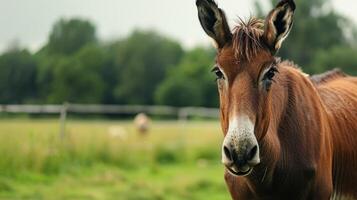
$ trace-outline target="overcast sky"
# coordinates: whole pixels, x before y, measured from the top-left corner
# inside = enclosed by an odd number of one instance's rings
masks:
[[[175,39],[183,43],[185,47],[190,47],[197,44],[209,43],[209,39],[204,34],[199,25],[195,4],[195,0],[0,0],[0,51],[2,51],[14,41],[18,41],[23,47],[27,47],[35,51],[45,43],[50,30],[54,22],[63,17],[81,17],[91,20],[96,26],[99,38],[105,40],[124,37],[136,28],[145,29],[149,28],[154,29]],[[245,18],[249,17],[254,8],[251,0],[217,0],[219,4],[226,12],[230,23],[234,22],[238,16]],[[357,0],[333,0],[332,5],[335,9],[357,22]],[[267,4],[267,0],[262,0],[263,3]]]

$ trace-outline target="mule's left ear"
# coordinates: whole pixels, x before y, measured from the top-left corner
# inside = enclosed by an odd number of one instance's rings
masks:
[[[217,5],[214,0],[196,0],[196,5],[197,5],[199,21],[200,21],[202,27],[207,34],[213,39],[214,39],[218,47],[218,48],[222,48],[225,44],[231,41],[232,35],[224,13]]]
[[[264,34],[263,36],[265,41],[269,47],[273,52],[274,54],[280,48],[282,43],[284,40],[288,35],[292,27],[293,23],[293,19],[294,11],[296,7],[294,1],[292,0],[283,0],[270,12],[265,21],[265,25]]]

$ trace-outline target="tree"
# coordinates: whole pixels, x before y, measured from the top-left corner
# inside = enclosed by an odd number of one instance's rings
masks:
[[[72,56],[67,57],[63,57],[57,60],[57,63],[53,67],[53,80],[51,84],[51,89],[47,100],[52,103],[60,103],[67,101],[78,103],[101,103],[105,89],[105,84],[102,76],[101,75],[103,65],[105,61],[104,57],[104,53],[101,48],[96,45],[89,45],[82,48],[82,49]]]
[[[120,40],[103,45],[102,49],[104,53],[105,60],[103,64],[103,66],[101,70],[101,75],[105,81],[105,90],[103,98],[102,103],[109,104],[115,104],[122,103],[121,98],[120,100],[117,98],[116,89],[118,87],[120,75],[120,71],[122,67],[121,64],[121,59],[118,58],[118,52],[121,51],[121,44],[124,42]]]
[[[296,2],[297,7],[294,18],[294,25],[288,37],[282,46],[278,54],[285,59],[289,59],[294,61],[304,68],[305,71],[310,72],[322,72],[319,70],[314,68],[313,63],[317,54],[321,54],[321,52],[326,51],[337,46],[347,46],[351,43],[357,44],[354,37],[348,37],[347,32],[351,32],[354,28],[353,23],[341,15],[337,13],[332,9],[328,7],[329,3],[329,0],[300,0]],[[256,3],[256,11],[258,15],[263,16],[262,9],[259,3]],[[277,4],[278,0],[271,0],[271,7]]]
[[[113,48],[113,44],[108,46],[90,44],[84,47],[78,52],[77,57],[81,61],[83,65],[92,70],[96,72],[100,76],[103,81],[103,93],[100,103],[110,104],[117,103],[115,100],[114,91],[116,86],[118,82],[118,75],[120,66],[115,63],[115,51]]]
[[[117,48],[116,56],[118,66],[120,66],[119,73],[119,79],[118,84],[115,90],[115,96],[117,97],[117,101],[121,103],[140,104],[154,104],[153,94],[162,80],[165,78],[166,73],[169,68],[177,64],[183,53],[181,46],[176,42],[171,40],[151,31],[136,31],[126,39],[121,42]]]
[[[203,92],[195,80],[184,77],[173,76],[173,77],[166,80],[158,89],[155,94],[157,104],[174,106],[178,107],[191,106],[202,106],[203,102]]]
[[[35,60],[30,53],[26,50],[13,49],[0,56],[0,103],[23,103],[31,101],[35,98],[37,93],[36,84],[36,68],[37,64]]]
[[[332,48],[327,51],[321,51],[317,53],[312,63],[314,67],[312,68],[316,70],[316,72],[326,71],[332,68],[340,68],[342,71],[351,75],[357,75],[357,56],[356,58],[357,53],[357,49],[355,48],[349,47],[337,46],[333,48]]]
[[[51,92],[52,88],[52,84],[54,77],[54,70],[55,66],[57,66],[59,61],[61,60],[63,56],[55,55],[49,55],[47,51],[43,50],[35,54],[35,58],[38,64],[37,69],[36,83],[38,90],[38,102],[41,103],[45,103],[47,100],[48,96]]]
[[[37,84],[40,92],[39,95],[41,102],[60,103],[67,101],[89,103],[97,103],[101,102],[105,88],[102,75],[102,70],[103,66],[106,61],[105,54],[101,46],[97,42],[94,25],[89,21],[81,19],[68,19],[70,20],[61,19],[54,25],[49,37],[48,43],[36,54],[36,58],[39,64],[38,69]]]
[[[169,74],[159,87],[155,95],[156,103],[175,106],[199,106],[218,107],[218,100],[217,87],[215,81],[214,82],[215,76],[209,71],[213,66],[214,56],[215,52],[211,49],[207,49],[199,47],[191,50],[186,53],[180,62],[177,67],[171,69]]]
[[[49,40],[47,45],[47,49],[50,54],[58,54],[69,55],[74,53],[87,44],[90,43],[96,42],[95,28],[93,24],[88,21],[80,19],[71,19],[69,20],[61,19],[54,25],[49,37]]]

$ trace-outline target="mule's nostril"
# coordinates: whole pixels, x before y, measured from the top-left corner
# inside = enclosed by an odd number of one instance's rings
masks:
[[[232,156],[229,149],[227,148],[229,147],[224,146],[223,151],[224,149],[224,153],[227,159],[231,161],[233,161]]]
[[[255,156],[257,152],[258,148],[258,147],[256,144],[250,151],[248,155],[248,160],[252,160]]]

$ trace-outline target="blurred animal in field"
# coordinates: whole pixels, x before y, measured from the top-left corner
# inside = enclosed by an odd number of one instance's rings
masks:
[[[137,130],[141,135],[144,135],[148,133],[150,122],[150,118],[144,113],[139,113],[134,119],[134,123]]]
[[[108,129],[108,133],[111,137],[120,139],[121,140],[125,141],[128,137],[127,132],[124,127],[120,126],[110,126]]]
[[[226,183],[233,199],[238,200],[267,199],[297,199],[301,200],[310,199],[316,200],[339,199],[357,199],[357,78],[336,70],[312,77],[307,76],[293,62],[283,61],[276,57],[277,52],[292,28],[294,12],[296,7],[294,0],[282,0],[270,12],[264,20],[252,18],[247,21],[242,21],[232,30],[227,22],[225,14],[213,0],[196,0],[198,11],[199,20],[205,32],[215,41],[217,49],[215,64],[212,72],[216,75],[220,101],[220,113],[221,125],[224,137],[222,148],[222,162],[225,168],[225,177]]]

